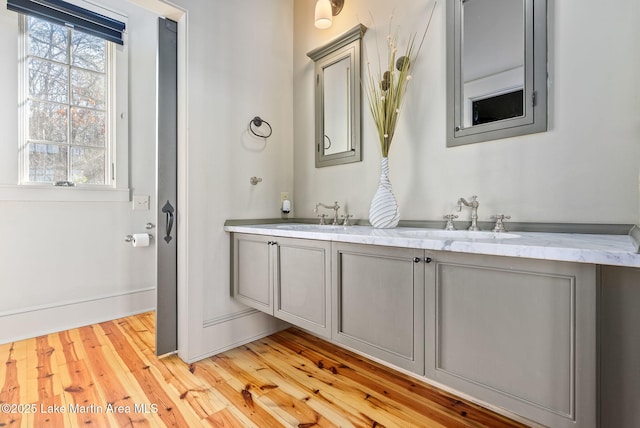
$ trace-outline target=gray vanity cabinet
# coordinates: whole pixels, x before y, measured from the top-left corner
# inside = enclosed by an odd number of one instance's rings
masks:
[[[596,427],[596,265],[503,257],[438,252],[428,271],[427,286],[426,377],[492,404],[504,408],[548,426],[581,428]]]
[[[331,327],[330,286],[330,242],[236,233],[233,236],[233,296],[240,302],[298,326],[325,338],[330,338]]]
[[[421,250],[355,244],[333,243],[333,333],[332,339],[336,342],[422,375],[424,370],[424,269]]]
[[[273,316],[274,310],[273,288],[275,271],[275,266],[273,262],[274,250],[272,243],[275,239],[267,236],[235,233],[232,241],[233,257],[233,297],[246,305],[267,313]]]
[[[372,245],[273,237],[235,233],[233,237],[234,271],[234,296],[242,302],[364,354],[413,372],[429,380],[546,426],[557,428],[596,428],[598,407],[597,298],[600,287],[595,265],[589,264],[425,250]],[[613,322],[602,322],[604,331],[612,330]],[[605,373],[613,378],[615,371],[605,366]],[[606,344],[620,350],[618,343],[610,340]]]
[[[318,241],[303,239],[276,238],[274,246],[277,252],[277,270],[274,291],[274,315],[279,318],[325,338],[330,338],[331,332],[331,297],[330,292],[331,270],[331,243],[327,241]]]
[[[601,266],[600,271],[601,288],[600,309],[600,420],[600,427],[640,427],[640,312],[638,308],[640,301],[640,268],[613,266]]]
[[[596,426],[596,356],[596,266],[586,264],[386,247],[356,244],[333,243],[333,341],[422,375],[431,380],[547,426],[592,428]]]

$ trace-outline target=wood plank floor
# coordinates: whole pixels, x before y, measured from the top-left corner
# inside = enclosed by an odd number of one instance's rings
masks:
[[[159,359],[154,356],[154,313],[139,315],[13,343],[0,345],[0,359],[5,362],[5,368],[0,370],[0,427],[76,427],[89,425],[96,427],[296,427],[482,427],[501,428],[524,426],[330,344],[297,329],[290,329],[190,365],[175,356]]]

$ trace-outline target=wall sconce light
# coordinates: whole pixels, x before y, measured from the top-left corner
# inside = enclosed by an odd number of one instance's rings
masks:
[[[344,4],[344,0],[318,0],[315,7],[315,24],[316,28],[323,29],[329,28],[332,24],[332,17],[336,16],[340,13],[342,9]]]

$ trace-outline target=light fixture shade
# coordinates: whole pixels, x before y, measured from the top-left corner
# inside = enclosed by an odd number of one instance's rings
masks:
[[[324,29],[329,28],[332,24],[332,8],[330,0],[318,0],[315,7],[315,26],[320,29]]]

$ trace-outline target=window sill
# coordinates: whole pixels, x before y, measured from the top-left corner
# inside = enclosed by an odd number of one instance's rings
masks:
[[[130,189],[126,188],[108,188],[86,187],[81,186],[75,187],[63,187],[32,185],[0,185],[0,201],[18,201],[73,202],[126,202],[130,201]]]

